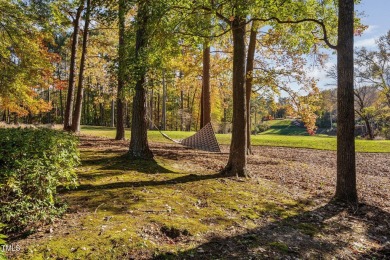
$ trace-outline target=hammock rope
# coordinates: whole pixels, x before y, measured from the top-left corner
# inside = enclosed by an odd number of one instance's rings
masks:
[[[178,144],[195,149],[211,152],[215,152],[219,153],[221,152],[220,147],[216,138],[211,122],[207,124],[201,129],[193,135],[187,138],[180,140],[173,139],[159,129],[149,117],[147,118],[160,133],[162,136],[171,141]]]

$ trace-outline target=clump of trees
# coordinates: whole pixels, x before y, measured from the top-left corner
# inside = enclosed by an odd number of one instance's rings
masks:
[[[228,161],[222,173],[228,176],[250,176],[246,169],[247,156],[250,152],[250,131],[261,111],[275,114],[278,110],[273,93],[288,92],[290,96],[286,110],[301,117],[310,134],[314,134],[320,95],[315,82],[304,71],[304,55],[314,55],[322,62],[321,48],[331,48],[337,52],[337,126],[338,148],[338,178],[336,198],[345,201],[356,203],[354,136],[355,125],[354,102],[354,79],[359,78],[361,84],[369,82],[380,91],[379,96],[389,100],[388,89],[388,76],[379,76],[383,70],[383,63],[377,63],[383,50],[375,54],[361,50],[361,56],[373,57],[374,64],[358,57],[357,61],[370,70],[354,73],[353,36],[362,29],[358,18],[354,17],[354,1],[291,1],[247,1],[245,5],[238,1],[126,1],[120,0],[101,1],[81,0],[73,1],[54,0],[42,2],[26,2],[12,1],[0,4],[2,23],[0,31],[7,39],[0,44],[1,86],[0,107],[5,121],[46,122],[60,122],[66,131],[78,132],[81,124],[117,125],[116,139],[124,139],[124,126],[132,128],[129,152],[132,158],[151,159],[153,155],[148,146],[147,129],[157,126],[163,129],[196,130],[210,121],[223,124],[232,123],[232,139]],[[288,81],[293,80],[307,92],[305,96],[300,95],[289,88]],[[355,109],[370,122],[372,116],[367,109]],[[386,40],[381,40],[380,49],[386,50]],[[17,27],[21,18],[26,26]],[[381,120],[387,121],[386,114],[381,116]],[[40,16],[33,14],[38,7]],[[385,78],[387,85],[379,84]]]
[[[385,35],[381,36],[377,41],[376,48],[371,50],[366,48],[362,48],[355,50],[354,97],[354,109],[356,116],[356,133],[370,139],[377,137],[389,139],[390,107],[389,97],[390,71],[389,55],[390,51],[390,31]],[[337,110],[335,105],[336,101],[336,92],[333,90],[326,90],[321,92],[321,100],[320,109],[316,112],[319,116],[321,127],[333,128],[332,124],[336,122]],[[336,79],[335,67],[329,71],[329,76]]]

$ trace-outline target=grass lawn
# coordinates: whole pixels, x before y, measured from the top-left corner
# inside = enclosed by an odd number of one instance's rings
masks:
[[[292,198],[276,184],[266,180],[255,182],[239,182],[208,173],[195,174],[178,169],[179,167],[172,161],[159,158],[155,161],[130,161],[119,153],[111,153],[104,150],[81,150],[82,166],[77,170],[81,185],[75,190],[65,192],[61,197],[66,200],[70,207],[68,213],[61,222],[51,224],[54,233],[41,239],[15,258],[22,259],[131,259],[126,257],[129,253],[137,259],[149,259],[168,252],[167,256],[162,255],[160,259],[174,259],[168,257],[186,252],[191,256],[191,251],[197,244],[206,241],[207,237],[225,232],[230,228],[233,232],[238,229],[251,229],[256,227],[256,219],[263,217],[270,221],[283,220],[304,212],[305,206],[302,202]],[[277,239],[268,242],[278,243]]]
[[[319,136],[309,136],[303,128],[290,125],[288,120],[270,120],[271,128],[260,134],[251,136],[253,145],[290,147],[301,148],[307,148],[323,150],[336,150],[336,138],[331,136],[317,135]],[[381,152],[390,153],[390,140],[364,140],[356,139],[356,152]],[[115,136],[115,129],[110,127],[88,126],[82,126],[82,134],[105,137],[114,138]],[[192,135],[196,132],[167,131],[163,131],[169,136],[174,139],[182,139]],[[149,140],[153,142],[171,142],[163,137],[158,131],[149,131],[148,134]],[[219,143],[226,145],[230,144],[231,134],[216,134]],[[130,132],[126,130],[126,138],[129,138]]]
[[[59,195],[69,206],[65,215],[46,226],[38,226],[26,237],[13,242],[23,250],[9,253],[10,259],[296,259],[332,259],[335,255],[342,259],[384,259],[386,242],[390,235],[388,229],[375,227],[385,227],[390,216],[388,212],[387,177],[374,174],[389,172],[384,165],[362,163],[359,183],[364,180],[359,190],[359,196],[366,195],[365,203],[371,203],[360,207],[358,215],[355,209],[349,211],[329,201],[334,193],[334,174],[335,160],[328,158],[336,155],[325,151],[283,149],[284,153],[269,151],[263,155],[260,148],[251,156],[249,165],[257,177],[249,179],[228,178],[217,173],[221,165],[225,165],[228,154],[206,153],[168,145],[164,143],[153,143],[154,160],[132,160],[125,156],[127,149],[127,142],[91,137],[81,137],[81,166],[77,168],[80,186],[71,190],[61,190]],[[113,130],[92,129],[90,133],[113,134]],[[377,160],[386,160],[389,154],[379,154]],[[362,154],[365,163],[371,159],[371,154]],[[151,137],[157,137],[157,133],[151,132]],[[273,150],[269,147],[263,149]]]

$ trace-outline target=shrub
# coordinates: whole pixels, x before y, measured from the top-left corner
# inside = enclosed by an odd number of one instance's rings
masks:
[[[386,140],[390,140],[390,127],[383,127],[381,130],[381,134],[383,135]]]
[[[255,127],[254,134],[260,133],[265,131],[269,129],[271,127],[266,123],[262,123],[260,124]]]
[[[1,223],[0,224],[0,260],[6,259],[5,253],[2,249],[4,244],[5,245],[6,243],[5,239],[6,237],[6,236],[2,234],[2,231],[5,225]]]
[[[77,176],[75,172],[75,168],[79,162],[79,154],[77,150],[77,139],[70,134],[49,129],[13,128],[15,129],[0,129],[0,221],[6,224],[9,231],[21,229],[33,222],[50,220],[64,211],[65,206],[60,206],[56,203],[55,196],[57,187],[61,185],[68,188],[76,185]]]

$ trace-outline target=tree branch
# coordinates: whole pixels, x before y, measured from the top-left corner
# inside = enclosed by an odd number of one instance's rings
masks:
[[[327,44],[329,48],[337,50],[337,45],[334,45],[330,43],[327,35],[327,31],[325,25],[322,21],[310,18],[309,18],[298,20],[293,21],[289,20],[283,21],[285,20],[280,20],[279,18],[275,17],[271,17],[266,19],[258,18],[253,18],[248,21],[248,23],[252,21],[261,21],[265,22],[274,20],[278,23],[284,24],[282,23],[291,24],[296,24],[306,22],[313,22],[321,26],[324,36],[322,40]]]

